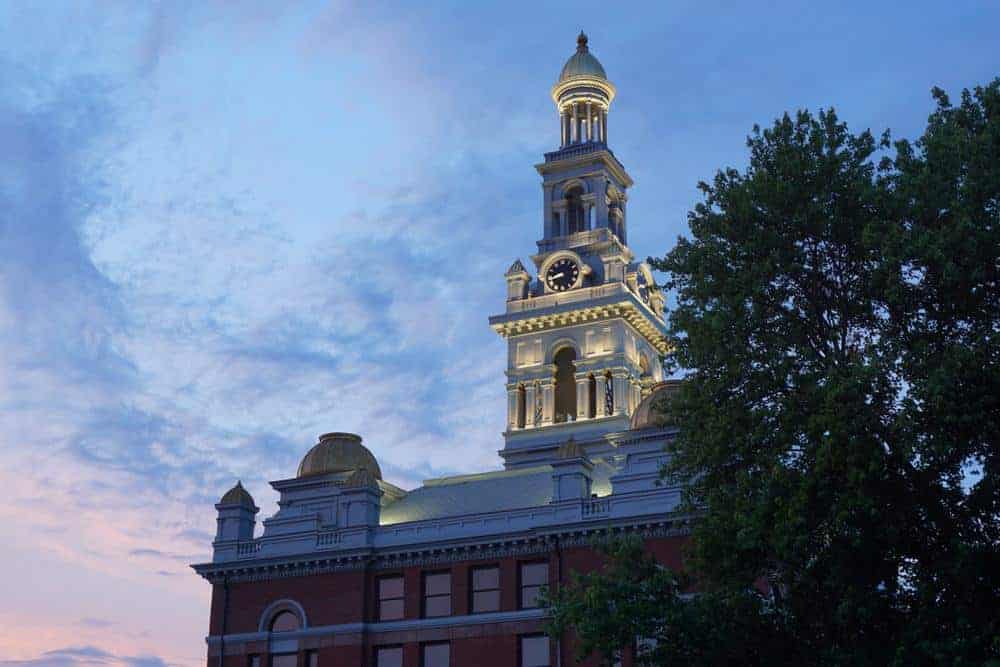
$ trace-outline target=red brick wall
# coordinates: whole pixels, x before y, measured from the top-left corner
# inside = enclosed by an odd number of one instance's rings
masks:
[[[469,614],[470,568],[479,565],[499,564],[501,580],[501,611],[515,611],[519,606],[518,563],[547,557],[537,556],[460,562],[439,566],[417,566],[373,572],[355,571],[230,584],[227,634],[257,632],[263,609],[278,599],[291,599],[303,605],[310,627],[374,621],[377,608],[377,577],[400,573],[404,578],[405,619],[420,619],[422,608],[422,573],[450,570],[452,577],[452,614],[456,616]],[[300,648],[318,650],[321,667],[372,665],[375,645],[403,644],[406,667],[418,667],[420,663],[420,643],[428,641],[450,641],[453,665],[511,666],[517,664],[519,634],[543,632],[543,621],[532,620],[506,623],[481,624],[366,635],[363,645],[361,634],[303,639]],[[569,581],[571,572],[587,572],[601,566],[603,556],[587,546],[562,549],[561,559],[549,553],[549,584]],[[687,537],[648,539],[647,548],[665,565],[678,569],[682,563],[682,549]],[[262,653],[261,667],[267,667],[266,642],[230,647],[226,651],[237,651],[239,655],[227,655],[224,667],[248,667],[247,655],[254,652]],[[213,587],[210,634],[221,634],[223,588],[218,584]],[[553,642],[553,663],[558,649],[563,665],[575,664],[572,638],[564,637],[557,650]],[[209,652],[208,667],[218,667],[218,658]],[[599,661],[595,658],[579,664],[597,667]],[[631,663],[626,654],[625,667]]]
[[[227,622],[227,633],[257,632],[262,612],[270,603],[281,599],[292,599],[299,603],[305,610],[309,625],[314,626],[342,624],[360,621],[364,597],[365,574],[360,570],[339,573],[283,578],[260,582],[229,583],[229,606]],[[221,584],[216,584],[213,589],[210,635],[221,634],[224,595]]]

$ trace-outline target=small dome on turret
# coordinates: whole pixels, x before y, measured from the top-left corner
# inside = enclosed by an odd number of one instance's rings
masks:
[[[595,77],[607,80],[606,72],[596,57],[590,53],[588,46],[588,38],[582,30],[577,39],[577,51],[568,60],[560,73],[559,83],[571,78],[583,76],[590,77]]]
[[[302,477],[321,474],[350,472],[363,470],[378,480],[382,479],[380,468],[374,455],[362,445],[362,438],[357,434],[336,432],[321,435],[318,442],[303,458],[298,469],[297,476]]]
[[[226,492],[222,497],[219,504],[226,505],[238,505],[251,507],[255,507],[254,500],[251,495],[242,485],[239,479],[235,486]]]
[[[669,425],[667,417],[661,410],[664,401],[668,401],[679,391],[681,380],[667,380],[651,387],[650,392],[638,405],[631,416],[630,429],[636,430],[654,427],[661,427]]]
[[[603,67],[596,57],[589,51],[587,37],[582,31],[578,37],[576,51],[566,62],[557,81],[550,92],[561,117],[561,137],[562,145],[591,142],[606,143],[606,114],[615,95],[615,88],[609,80]]]

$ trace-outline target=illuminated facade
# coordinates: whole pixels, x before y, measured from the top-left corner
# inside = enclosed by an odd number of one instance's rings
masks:
[[[207,664],[225,667],[279,667],[491,665],[571,665],[571,638],[550,639],[544,635],[545,612],[537,604],[538,593],[600,563],[591,546],[593,536],[608,530],[637,531],[661,561],[678,567],[686,523],[676,513],[679,489],[656,484],[670,427],[659,422],[653,403],[675,386],[663,381],[660,355],[666,351],[662,297],[647,266],[636,263],[627,243],[627,192],[633,181],[608,147],[608,113],[616,91],[582,35],[551,93],[559,114],[559,147],[536,166],[543,183],[543,226],[531,273],[519,259],[506,271],[506,310],[488,321],[508,345],[507,414],[502,470],[426,481],[417,489],[406,491],[383,480],[378,462],[356,434],[328,433],[305,455],[294,478],[272,482],[280,509],[256,531],[257,506],[239,483],[220,500],[212,562],[193,566],[213,586]],[[621,662],[631,663],[631,650],[626,646]]]

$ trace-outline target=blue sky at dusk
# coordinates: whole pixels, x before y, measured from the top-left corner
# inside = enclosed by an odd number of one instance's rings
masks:
[[[324,431],[361,433],[390,481],[409,489],[424,478],[498,467],[505,413],[505,346],[485,321],[504,307],[504,271],[516,257],[526,262],[541,234],[541,187],[533,165],[559,143],[558,120],[548,92],[582,28],[619,92],[609,117],[609,144],[637,182],[629,199],[629,243],[639,256],[662,255],[686,229],[686,213],[699,200],[696,184],[724,166],[744,167],[748,130],[789,110],[834,106],[851,128],[914,138],[932,109],[931,86],[957,92],[1000,75],[1000,5],[986,2],[834,3],[502,3],[160,2],[0,2],[0,503],[0,566],[8,573],[0,600],[0,666],[204,665],[210,587],[187,564],[209,559],[217,498],[240,477],[268,516],[276,498],[266,481],[293,476],[299,459]]]

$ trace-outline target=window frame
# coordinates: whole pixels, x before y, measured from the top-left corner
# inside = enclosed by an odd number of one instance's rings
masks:
[[[433,570],[423,572],[421,576],[421,618],[444,618],[454,615],[453,594],[453,580],[452,573],[450,569],[444,570]],[[427,579],[432,576],[448,575],[448,593],[427,594]],[[448,614],[437,614],[430,617],[427,613],[427,603],[429,598],[438,599],[448,597]]]
[[[530,633],[528,634],[518,635],[518,667],[552,667],[552,645],[551,638],[547,635],[543,633]],[[538,639],[540,638],[546,640],[548,650],[545,665],[525,664],[524,647],[524,641],[530,639]]]
[[[441,646],[443,645],[448,647],[448,665],[450,666],[452,661],[450,648],[451,646],[451,642],[447,640],[442,641],[435,641],[421,642],[419,645],[419,661],[420,667],[427,667],[425,655],[425,648],[432,646]]]
[[[401,573],[399,574],[384,575],[376,578],[376,620],[379,622],[384,622],[402,620],[406,619],[405,591],[406,593],[405,578]],[[401,581],[401,592],[399,597],[392,597],[382,598],[382,582],[396,579]],[[401,609],[399,617],[389,618],[383,618],[383,605],[385,601],[401,601]]]
[[[503,604],[502,595],[502,582],[501,569],[499,563],[492,564],[473,566],[469,568],[469,613],[473,614],[494,613],[502,611]],[[477,589],[475,586],[475,573],[482,570],[495,570],[497,574],[497,585],[495,589],[491,588]],[[497,602],[496,609],[477,611],[475,607],[475,595],[479,592],[492,592],[497,591]]]
[[[401,644],[387,644],[385,645],[378,645],[374,647],[373,658],[374,667],[379,667],[379,655],[380,651],[398,649],[400,652],[400,664],[405,664],[405,655],[404,646]]]
[[[526,585],[524,582],[524,570],[525,566],[538,565],[545,565],[545,571],[546,575],[544,584],[531,584],[526,586],[533,588],[537,588],[539,594],[542,588],[547,587],[549,583],[549,572],[550,564],[549,560],[530,560],[518,562],[518,609],[522,610],[527,609],[535,609],[541,607],[537,602],[537,592],[536,595],[536,604],[532,606],[525,606],[524,601],[524,592]]]

